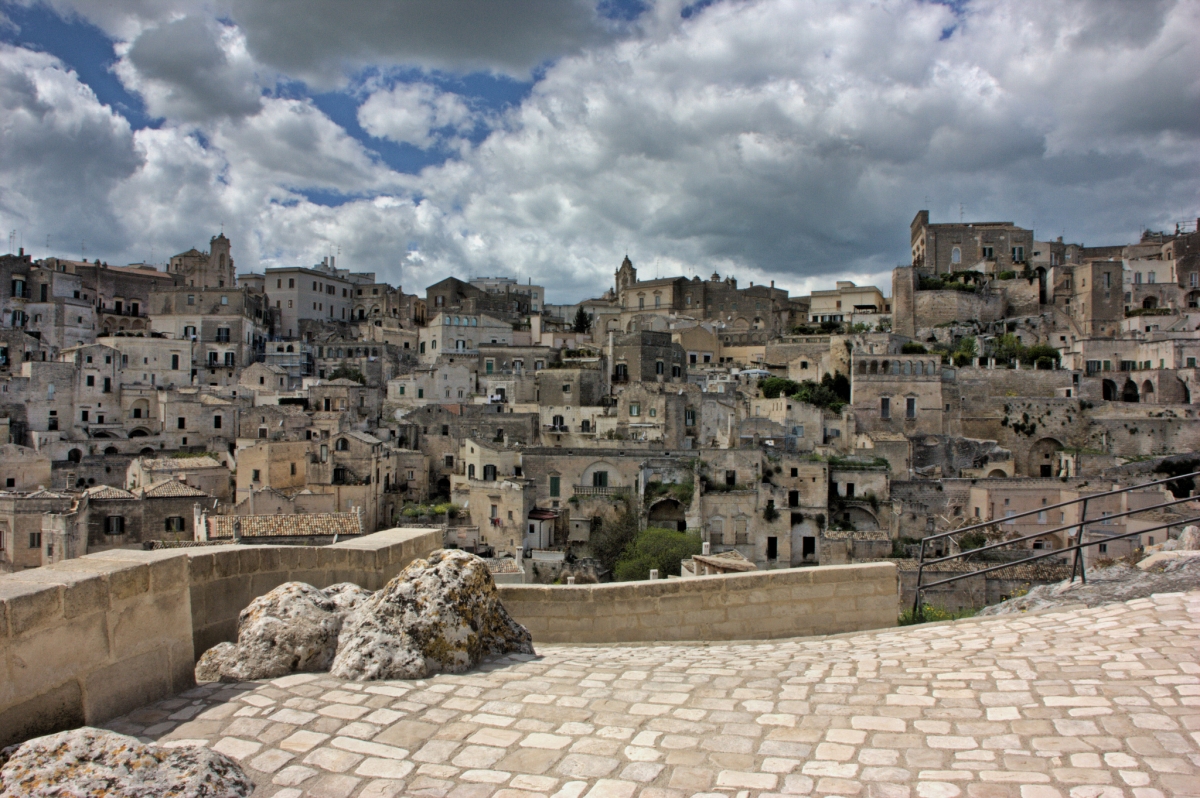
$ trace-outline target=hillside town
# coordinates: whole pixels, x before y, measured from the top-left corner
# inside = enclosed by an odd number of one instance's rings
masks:
[[[616,268],[611,289],[573,304],[550,304],[544,287],[509,277],[445,278],[418,294],[339,266],[336,259],[238,274],[231,241],[222,234],[158,267],[8,254],[0,262],[0,572],[29,569],[99,551],[239,542],[322,545],[402,525],[440,527],[447,545],[487,557],[498,581],[611,580],[613,527],[691,532],[703,548],[681,563],[680,576],[891,559],[911,581],[914,550],[927,536],[993,520],[998,536],[1033,536],[1022,548],[1066,548],[1075,511],[1037,511],[1083,496],[1197,470],[1183,454],[1199,450],[1200,236],[1195,226],[1143,233],[1137,242],[1099,247],[1048,240],[1009,222],[938,223],[922,210],[910,224],[911,262],[893,270],[891,287],[861,286],[847,280],[806,297],[724,275],[643,279],[628,257]],[[1113,558],[1165,541],[1164,523],[1189,513],[1184,504],[1138,520],[1104,517],[1165,502],[1172,494],[1159,486],[1095,500],[1083,534],[1093,540],[1155,527],[1156,531],[1088,548],[1088,558]],[[1060,580],[1065,564],[1050,562],[955,587],[946,605],[979,606],[1007,598],[1023,585]],[[936,543],[948,553],[961,543],[951,536]]]

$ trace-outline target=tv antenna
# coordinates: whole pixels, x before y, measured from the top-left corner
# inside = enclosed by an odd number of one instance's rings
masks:
[[[962,202],[959,205],[960,224],[964,223],[963,222],[964,216],[964,208]]]

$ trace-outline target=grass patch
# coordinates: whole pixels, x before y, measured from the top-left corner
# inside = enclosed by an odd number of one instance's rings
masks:
[[[977,614],[978,610],[968,609],[952,612],[943,608],[930,605],[923,605],[920,613],[914,613],[912,609],[908,609],[900,613],[897,625],[904,626],[929,622],[957,620],[972,617]]]

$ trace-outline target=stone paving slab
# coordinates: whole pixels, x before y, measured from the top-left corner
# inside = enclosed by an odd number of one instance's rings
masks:
[[[263,682],[208,684],[116,719],[108,728],[167,744],[203,744],[239,760],[258,785],[256,796],[328,798],[414,796],[465,798],[670,798],[697,795],[743,798],[772,795],[855,796],[870,798],[1151,798],[1200,795],[1200,592],[1159,595],[1095,608],[766,643],[582,647],[541,645],[538,657],[512,656],[489,663],[479,671],[410,682],[347,683],[319,674],[300,674]]]

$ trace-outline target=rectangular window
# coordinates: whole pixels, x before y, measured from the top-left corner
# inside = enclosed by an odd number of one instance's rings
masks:
[[[560,497],[560,476],[551,476],[549,479],[549,493],[550,497]]]
[[[690,408],[685,409],[685,426],[690,427],[695,425],[695,410]]]
[[[105,533],[109,535],[122,535],[125,531],[125,519],[121,516],[106,516],[105,521]]]
[[[182,430],[186,428],[186,419],[183,417],[177,417],[177,428]]]
[[[592,483],[593,487],[600,487],[604,488],[608,487],[608,471],[593,471]]]
[[[103,393],[111,393],[112,389],[111,378],[105,377],[103,381]]]
[[[169,533],[183,532],[185,529],[185,521],[183,517],[176,516],[174,517],[167,517],[165,520],[165,531]]]
[[[31,532],[29,535],[29,549],[40,549],[42,545],[42,539],[41,532]]]
[[[629,416],[634,417],[640,416],[640,403],[631,403],[629,406]]]
[[[252,482],[261,482],[261,474],[259,469],[253,469],[252,472]]]
[[[88,387],[95,387],[95,378],[92,374],[85,377],[85,385]]]
[[[886,397],[882,397],[880,400],[880,415],[882,419],[890,419],[890,398]]]
[[[187,298],[187,305],[194,305],[195,303],[195,296],[193,295],[188,295]]]
[[[913,419],[916,417],[916,399],[912,397],[906,398],[906,418]]]
[[[214,415],[213,420],[213,429],[222,429],[223,418],[221,415]]]
[[[454,455],[444,455],[444,464],[446,468],[454,468]]]

